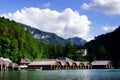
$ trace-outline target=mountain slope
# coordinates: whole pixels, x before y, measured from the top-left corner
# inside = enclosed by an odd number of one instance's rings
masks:
[[[83,45],[87,42],[81,38],[75,37],[71,38],[70,38],[66,40],[66,43],[71,42],[80,46],[81,45]]]
[[[64,39],[60,37],[53,33],[45,32],[37,29],[24,24],[21,24],[27,29],[28,29],[33,36],[34,38],[47,44],[51,43],[60,44],[68,44],[66,43],[71,42],[80,46],[80,45],[84,45],[86,42],[86,41],[80,38],[76,37],[74,38]]]
[[[44,32],[35,28],[29,27],[31,26],[24,25],[24,27],[30,31],[34,38],[40,41],[44,42],[48,44],[51,43],[55,43],[60,44],[64,43],[64,39],[60,37],[53,33]]]

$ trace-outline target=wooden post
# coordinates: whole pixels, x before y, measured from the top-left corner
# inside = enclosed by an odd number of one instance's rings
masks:
[[[54,66],[54,71],[55,69],[55,64]]]
[[[113,68],[111,64],[111,70]]]
[[[91,68],[92,70],[92,66],[91,64]]]
[[[52,71],[52,66],[54,65],[51,65],[51,69]]]
[[[1,70],[2,72],[2,67],[3,65],[2,64],[0,65],[1,67],[0,66]]]
[[[57,63],[56,68],[58,71],[58,65]]]
[[[108,69],[108,66],[106,64],[106,69]]]
[[[68,67],[66,64],[66,69],[67,71]]]

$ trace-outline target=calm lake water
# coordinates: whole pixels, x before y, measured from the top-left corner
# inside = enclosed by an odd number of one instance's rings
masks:
[[[94,70],[96,69],[92,69],[90,70],[61,70],[59,71],[55,70],[51,71],[53,70],[49,71],[51,70],[41,71],[12,71],[0,72],[0,80],[120,80],[120,69],[98,69]]]

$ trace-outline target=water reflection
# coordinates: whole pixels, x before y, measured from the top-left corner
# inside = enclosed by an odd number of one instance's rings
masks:
[[[120,72],[119,68],[117,71],[116,69],[110,70],[105,69],[103,70],[62,70],[58,71],[60,70],[56,71],[58,70],[44,71],[18,71],[4,72],[0,72],[0,80],[120,80]]]
[[[28,80],[27,78],[29,76],[27,75],[28,71],[22,71],[20,72],[20,80]],[[30,80],[30,79],[29,79]]]

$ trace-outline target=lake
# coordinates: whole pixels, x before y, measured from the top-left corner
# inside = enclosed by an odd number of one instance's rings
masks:
[[[36,71],[12,71],[0,72],[0,80],[120,80],[120,69],[93,69],[89,70],[52,70]]]

